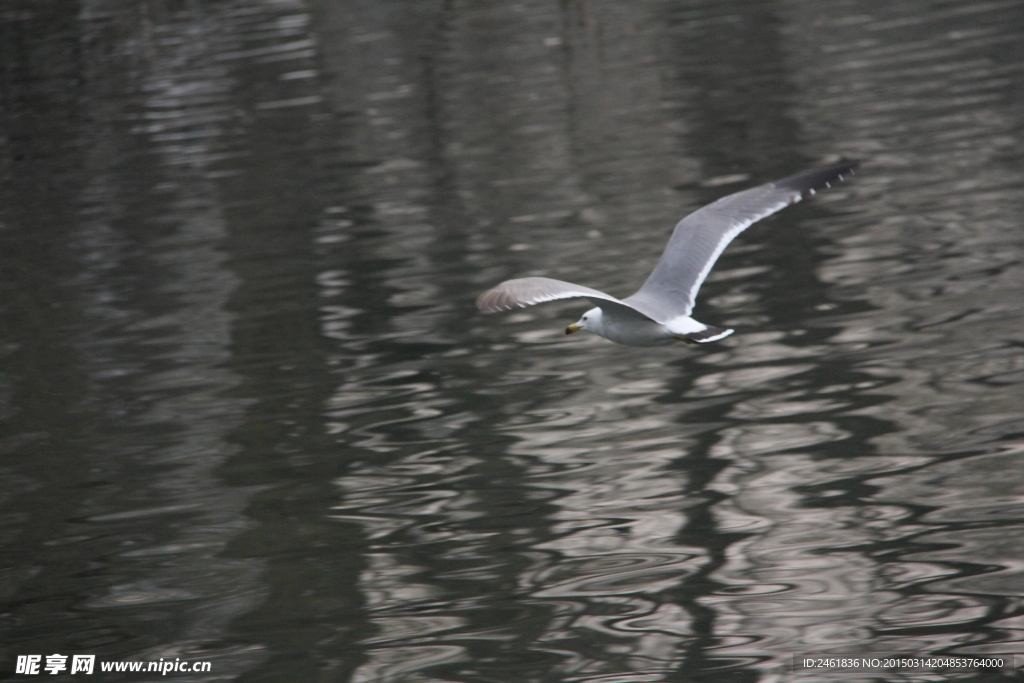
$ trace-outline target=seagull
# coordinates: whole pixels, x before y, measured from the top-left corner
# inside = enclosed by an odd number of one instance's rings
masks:
[[[596,306],[566,328],[566,335],[585,330],[622,345],[646,347],[667,345],[679,341],[693,344],[713,342],[732,334],[735,330],[704,324],[690,317],[700,287],[723,250],[741,232],[754,223],[852,174],[860,161],[845,160],[827,167],[808,171],[726,196],[688,215],[677,224],[660,259],[641,288],[633,295],[621,300],[595,289],[546,277],[530,277],[508,280],[481,294],[475,302],[479,310],[490,313],[566,298],[586,298]]]

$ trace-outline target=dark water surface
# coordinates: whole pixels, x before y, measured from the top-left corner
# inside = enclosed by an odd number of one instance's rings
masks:
[[[91,680],[440,682],[1008,680],[1010,672],[909,674],[800,673],[789,668],[795,653],[1024,654],[1024,6],[1019,1],[595,0],[468,2],[458,0],[0,0],[0,369],[0,678],[13,677],[17,654],[96,654],[100,660],[209,660],[211,674],[95,675]],[[750,229],[726,253],[703,290],[697,318],[738,332],[709,347],[629,348],[561,330],[589,305],[570,301],[488,318],[473,309],[476,294],[506,277],[542,273],[629,295],[649,271],[679,216],[723,194],[842,156],[865,159],[857,178]]]

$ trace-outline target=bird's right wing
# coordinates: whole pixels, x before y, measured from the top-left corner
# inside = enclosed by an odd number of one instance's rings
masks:
[[[640,290],[623,301],[661,323],[679,316],[690,315],[700,287],[723,250],[738,234],[754,223],[802,199],[805,194],[811,194],[850,174],[859,162],[851,159],[828,167],[806,172],[726,196],[688,215],[678,223],[659,261]]]
[[[476,301],[477,308],[484,312],[492,313],[536,304],[559,299],[582,297],[588,299],[599,307],[620,309],[622,313],[647,319],[647,317],[628,304],[600,291],[576,284],[543,277],[529,277],[518,279],[508,280],[481,294]]]

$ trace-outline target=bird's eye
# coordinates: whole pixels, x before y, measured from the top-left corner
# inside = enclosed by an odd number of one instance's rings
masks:
[[[589,319],[585,316],[581,319],[585,320]]]

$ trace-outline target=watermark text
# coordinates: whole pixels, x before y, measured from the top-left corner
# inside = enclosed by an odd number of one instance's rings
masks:
[[[55,653],[48,655],[30,654],[17,656],[15,673],[20,675],[92,674],[98,670],[102,672],[115,672],[158,673],[162,675],[173,673],[205,673],[211,671],[211,661],[183,661],[179,659],[171,660],[164,659],[147,661],[97,661],[96,655],[73,654],[69,655]]]

